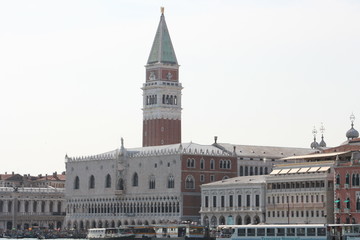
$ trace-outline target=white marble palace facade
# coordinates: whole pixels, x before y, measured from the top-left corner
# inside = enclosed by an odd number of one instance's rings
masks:
[[[65,224],[69,228],[110,227],[124,225],[165,223],[166,222],[179,222],[184,220],[199,221],[200,197],[200,184],[204,181],[209,182],[212,176],[216,179],[228,178],[236,176],[236,158],[211,145],[200,145],[192,143],[179,144],[128,149],[122,148],[108,153],[87,157],[66,158],[66,169],[67,175],[66,188],[67,208]],[[232,163],[229,168],[219,168],[220,162]],[[197,168],[203,168],[203,174],[199,175]]]

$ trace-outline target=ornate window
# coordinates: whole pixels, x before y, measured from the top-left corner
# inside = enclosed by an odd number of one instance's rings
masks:
[[[95,187],[95,177],[92,175],[91,174],[89,181],[89,187],[90,189],[94,189]]]
[[[350,200],[348,197],[345,201],[346,204],[346,208],[349,209],[350,209]]]
[[[155,176],[153,175],[151,175],[149,179],[149,189],[155,189],[156,184],[155,180]]]
[[[119,190],[124,190],[124,182],[122,178],[121,177],[118,181],[117,188]]]
[[[356,174],[352,174],[352,186],[356,186]]]
[[[338,175],[340,174],[336,175],[336,184],[340,184],[340,175]]]
[[[204,169],[205,167],[205,163],[204,159],[201,159],[200,162],[200,169]]]
[[[215,163],[214,159],[211,159],[210,162],[210,169],[213,170],[215,169]]]
[[[350,184],[350,176],[347,172],[345,182],[346,184]]]
[[[219,164],[219,168],[222,169],[223,169],[223,160],[220,160]]]
[[[138,174],[136,172],[133,174],[132,181],[132,186],[138,186]]]
[[[74,189],[79,189],[80,181],[79,183],[79,178],[80,177],[76,176],[74,182]]]
[[[110,188],[111,186],[111,178],[110,174],[108,174],[106,175],[105,184],[105,188]]]
[[[187,161],[187,167],[190,168],[195,168],[195,159],[191,158],[188,158]]]
[[[340,209],[340,199],[339,198],[335,201],[336,203],[336,208]]]
[[[171,175],[169,176],[168,177],[168,183],[167,186],[168,184],[168,188],[174,188],[174,177],[175,176]]]
[[[195,181],[193,176],[191,175],[190,175],[186,177],[185,184],[185,189],[194,189],[195,187]]]
[[[231,161],[229,159],[227,162],[227,169],[231,169]]]
[[[357,197],[356,206],[356,210],[360,210],[360,197]]]

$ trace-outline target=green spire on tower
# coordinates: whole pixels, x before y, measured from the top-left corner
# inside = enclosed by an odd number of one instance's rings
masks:
[[[177,61],[175,53],[171,40],[167,26],[165,20],[164,14],[164,10],[165,9],[161,8],[161,12],[162,12],[157,30],[155,37],[147,63],[148,64],[162,63],[169,64],[178,64]]]

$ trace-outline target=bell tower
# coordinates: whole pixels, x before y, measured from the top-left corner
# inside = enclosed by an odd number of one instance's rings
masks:
[[[164,13],[164,8],[161,8],[161,15],[160,20],[146,66],[146,80],[142,87],[143,93],[143,146],[154,146],[181,143],[181,94],[182,86],[179,82],[179,67],[165,20]]]

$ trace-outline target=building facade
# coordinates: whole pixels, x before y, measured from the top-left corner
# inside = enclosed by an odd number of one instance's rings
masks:
[[[258,176],[236,177],[202,185],[201,190],[202,201],[201,208],[201,224],[214,228],[218,225],[222,225],[226,224],[230,225],[235,224],[239,225],[246,224],[259,224],[265,222],[265,215],[266,209],[265,202],[266,188],[265,176]]]
[[[235,157],[210,145],[200,145],[192,143],[127,149],[123,146],[119,149],[105,154],[87,157],[66,158],[66,166],[67,176],[66,189],[67,203],[66,226],[70,228],[111,227],[123,225],[171,223],[178,223],[182,221],[190,221],[199,222],[199,213],[201,202],[200,185],[214,180],[231,178],[236,176],[237,163]]]
[[[354,223],[360,223],[360,156],[360,151],[352,151],[337,157],[335,167],[335,217],[335,223],[343,223],[347,224]]]
[[[333,212],[334,186],[333,182],[334,170],[334,161],[321,161],[319,162],[309,162],[286,164],[277,165],[266,179],[266,223],[271,224],[318,224],[333,223]]]
[[[21,187],[17,188],[9,187],[0,187],[0,229],[4,230],[13,228],[20,229],[36,228],[37,227],[54,229],[55,228],[62,228],[65,215],[65,201],[64,188],[60,189],[52,188],[41,188]]]

